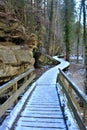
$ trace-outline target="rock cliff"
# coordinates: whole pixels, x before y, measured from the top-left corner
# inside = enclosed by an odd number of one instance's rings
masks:
[[[3,7],[4,3],[0,1],[1,2],[0,5],[0,82],[5,82],[13,78],[14,76],[18,75],[23,72],[27,70],[33,66],[35,62],[34,58],[33,57],[33,49],[37,47],[37,36],[33,33],[32,32],[29,36],[27,32],[26,34],[25,28],[20,21],[16,18],[15,14],[13,14],[9,12],[5,12]]]

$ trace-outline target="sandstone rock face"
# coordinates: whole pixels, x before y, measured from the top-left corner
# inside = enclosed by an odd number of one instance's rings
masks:
[[[31,49],[27,48],[29,49],[25,49],[21,48],[21,46],[14,45],[12,46],[0,46],[0,82],[8,81],[9,80],[13,77],[20,74],[21,73],[22,73],[30,68],[31,68],[31,65],[32,67],[35,61],[33,57],[33,53],[32,53]]]
[[[4,12],[0,12],[0,41],[11,41],[17,44],[19,44],[20,41],[21,43],[25,41],[26,39],[25,34],[26,36],[25,32],[25,29],[21,23],[16,17],[15,19],[15,15],[13,19],[13,17],[9,12],[5,13]]]
[[[37,37],[36,35],[32,33],[27,39],[27,46],[28,44],[29,48],[34,48],[32,49],[37,48],[38,44]]]
[[[36,48],[37,48],[38,42],[36,34],[32,33],[30,33],[26,32],[26,30],[24,26],[21,22],[17,17],[16,14],[8,11],[6,12],[5,4],[6,6],[6,4],[4,0],[0,0],[0,82],[5,82],[22,73],[26,71],[34,65],[35,61],[33,57],[33,49]]]
[[[35,15],[33,12],[34,17],[27,20],[31,20],[27,22],[27,27],[23,21],[24,21],[22,17],[21,18],[21,13],[18,8],[20,7],[18,5],[18,7],[13,9],[10,6],[15,7],[13,3],[13,2],[5,0],[0,0],[0,82],[6,82],[11,79],[20,74],[26,71],[33,66],[35,66],[35,62],[36,64],[38,60],[37,54],[38,56],[38,49],[41,45],[43,40],[43,35],[45,31],[45,29],[42,25],[42,23],[38,15],[38,18],[36,13]],[[36,20],[33,23],[32,20]],[[29,14],[29,18],[30,16],[32,14]],[[34,59],[33,57],[34,54]],[[13,6],[11,5],[13,4]]]

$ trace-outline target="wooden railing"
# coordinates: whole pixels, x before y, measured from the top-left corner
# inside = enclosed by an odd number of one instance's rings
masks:
[[[12,80],[5,84],[0,87],[0,96],[7,95],[8,97],[6,101],[2,104],[0,106],[0,117],[4,114],[6,110],[16,103],[19,96],[27,90],[28,85],[32,82],[35,77],[34,68],[33,67],[31,68],[27,71],[18,76]]]
[[[50,63],[55,65],[56,65],[60,63],[60,62],[51,56],[44,53],[40,51],[38,53],[44,57],[45,57],[45,60],[47,59],[48,62],[49,60],[49,65]],[[45,61],[44,60],[44,59],[41,60],[44,62],[47,62]],[[51,63],[51,62],[52,62],[53,63]]]
[[[61,70],[59,69],[58,81],[61,86],[63,93],[65,94],[68,101],[68,104],[72,111],[79,127],[81,130],[86,130],[87,120],[87,95],[83,94],[85,93],[81,91],[76,84],[72,82],[68,76]],[[77,99],[78,98],[81,103],[82,106],[80,106],[80,104]]]

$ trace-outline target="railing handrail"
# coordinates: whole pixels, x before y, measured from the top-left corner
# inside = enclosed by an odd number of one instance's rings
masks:
[[[87,120],[87,95],[79,89],[77,85],[73,82],[71,80],[63,71],[59,69],[58,80],[59,83],[62,87],[63,92],[66,96],[68,103],[68,104],[72,110],[73,113],[78,125],[81,130],[86,130]],[[80,107],[80,105],[78,101],[75,96],[75,92],[76,94],[83,104],[83,107]]]
[[[74,90],[81,99],[85,104],[87,107],[87,96],[84,92],[77,88],[79,87],[73,82],[71,80],[60,68],[59,71],[61,73],[71,86],[73,88],[71,89],[75,89]]]
[[[40,51],[37,51],[47,58],[52,61],[54,61],[54,62],[59,64],[60,62],[51,56]]]
[[[17,82],[21,79],[23,78],[33,71],[34,71],[34,67],[31,67],[29,70],[19,75],[13,79],[4,84],[5,85],[0,86],[0,94],[11,86]]]
[[[35,71],[34,67],[31,67],[29,70],[23,73],[11,80],[7,83],[1,86],[0,89],[0,95],[3,95],[4,93],[4,96],[8,89],[10,91],[9,95],[10,94],[8,98],[4,103],[0,105],[0,117],[4,114],[7,109],[11,107],[11,105],[13,105],[17,100],[20,95],[27,90],[28,85],[32,82],[36,75],[35,76],[34,69]],[[23,79],[23,83],[19,86],[18,87],[19,84],[17,83],[21,80]],[[11,91],[10,89],[11,87]]]

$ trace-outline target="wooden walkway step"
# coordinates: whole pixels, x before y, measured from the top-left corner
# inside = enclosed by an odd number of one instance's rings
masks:
[[[56,84],[54,85],[42,85],[42,86],[38,84],[35,89],[35,90],[32,95],[30,99],[27,102],[24,109],[21,113],[19,119],[17,121],[15,127],[14,125],[14,130],[66,130],[66,126],[64,121],[63,116],[61,109],[60,104],[56,90]]]

